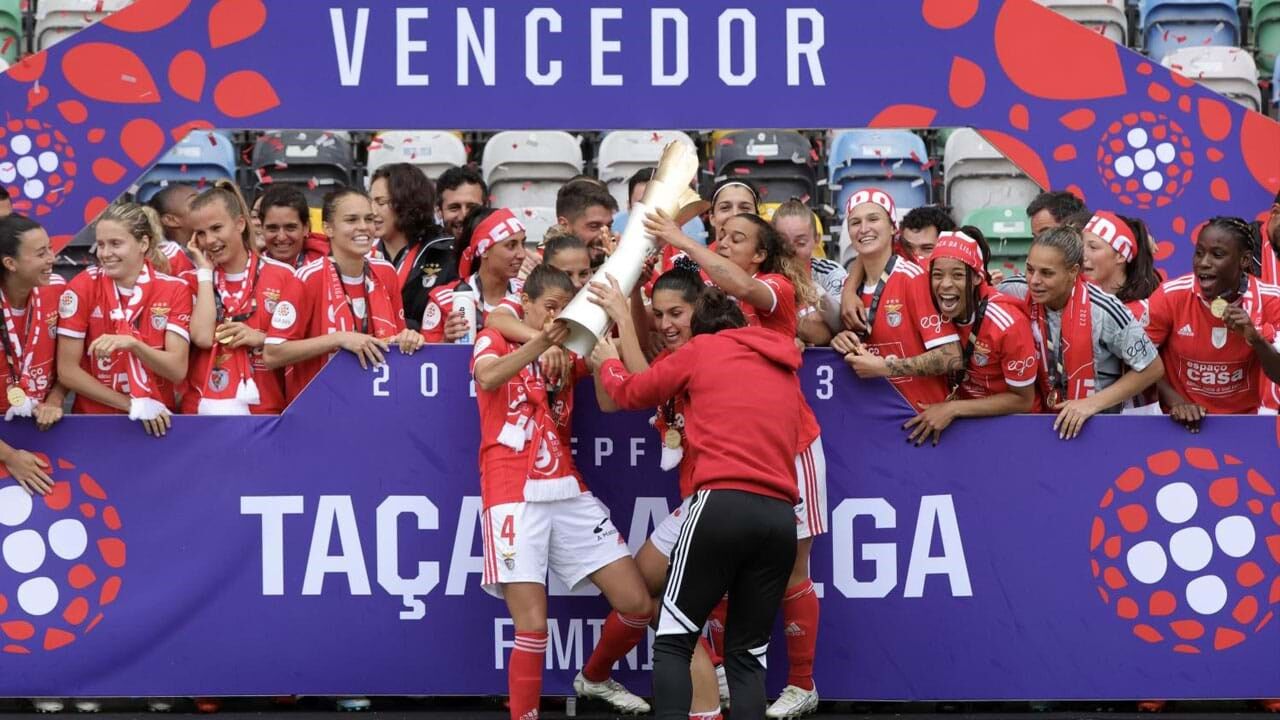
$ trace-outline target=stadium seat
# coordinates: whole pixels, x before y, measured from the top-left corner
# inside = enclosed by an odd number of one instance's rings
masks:
[[[1127,17],[1123,0],[1035,0],[1039,3],[1078,23],[1095,30],[1120,45],[1126,45],[1129,30]]]
[[[696,152],[696,147],[693,141],[686,133],[677,131],[616,131],[605,134],[596,152],[597,177],[607,185],[622,209],[628,207],[627,187],[629,178],[643,168],[656,167],[664,149],[670,142],[680,142]]]
[[[760,190],[760,203],[783,202],[793,197],[802,199],[811,205],[817,202],[817,166],[816,155],[808,138],[796,131],[784,130],[745,130],[725,134],[716,144],[714,158],[715,182],[731,177],[744,178],[752,181]]]
[[[1196,80],[1211,90],[1231,99],[1251,110],[1263,111],[1261,92],[1258,85],[1258,71],[1253,57],[1246,51],[1239,48],[1210,46],[1182,48],[1171,53],[1163,58],[1162,64],[1190,79]]]
[[[988,264],[991,269],[1001,268],[1008,265],[1020,270],[1024,265],[1032,240],[1032,233],[1029,219],[1026,215],[1025,206],[1014,207],[993,207],[977,209],[965,216],[962,224],[978,228],[988,240],[992,255]]]
[[[945,187],[946,204],[953,208],[953,217],[966,217],[976,209],[1000,206],[1025,206],[1041,192],[1041,188],[973,129],[965,128],[955,130],[947,140],[944,155]]]
[[[46,49],[107,16],[132,4],[133,0],[40,0],[37,5],[35,16],[36,21],[34,41],[34,49],[38,51]]]
[[[1143,0],[1140,6],[1141,21],[1145,55],[1153,59],[1159,59],[1180,48],[1211,45],[1218,46],[1238,46],[1240,42],[1239,16],[1235,0]]]
[[[579,138],[563,131],[508,131],[494,134],[485,145],[481,164],[483,176],[490,189],[491,199],[494,206],[513,208],[555,207],[557,191],[569,179],[583,172],[584,162]]]
[[[185,183],[201,187],[206,186],[220,179],[236,179],[236,148],[230,136],[223,133],[198,130],[192,132],[164,155],[138,182],[137,198],[141,202],[147,202],[168,183]]]
[[[257,174],[255,190],[260,191],[263,186],[270,183],[285,183],[299,186],[313,208],[321,207],[324,195],[338,187],[356,185],[354,152],[351,143],[343,134],[324,131],[285,130],[264,133],[255,143],[252,153],[252,168]]]
[[[700,216],[691,219],[681,228],[685,235],[705,245],[708,243],[708,231]],[[620,204],[620,210],[615,215],[611,228],[612,232],[621,235],[625,230],[630,218],[630,213],[625,204]]]
[[[932,173],[925,166],[928,162],[928,153],[923,139],[910,131],[860,129],[837,131],[831,141],[828,158],[829,166],[828,181],[837,218],[843,220],[845,201],[857,190],[866,187],[877,187],[890,193],[898,207],[900,216],[911,209],[929,204],[932,185]]]
[[[21,0],[0,0],[0,60],[5,61],[6,66],[16,61],[26,50],[25,36],[23,28],[23,14],[21,6]]]
[[[1280,52],[1280,0],[1254,0],[1252,15],[1253,44],[1257,49],[1257,65],[1264,76],[1273,73],[1277,66],[1277,52]]]
[[[550,206],[536,207],[511,208],[516,217],[523,223],[526,229],[526,246],[535,247],[541,244],[547,231],[558,223],[554,207]]]
[[[432,181],[450,167],[465,165],[468,159],[466,146],[456,133],[441,131],[386,131],[377,134],[369,145],[367,167],[370,178],[382,166],[394,163],[408,163],[420,168]]]

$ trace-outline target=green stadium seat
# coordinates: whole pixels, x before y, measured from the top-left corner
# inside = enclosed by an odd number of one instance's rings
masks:
[[[1008,264],[1021,271],[1030,249],[1032,238],[1031,225],[1023,207],[1016,206],[978,208],[965,216],[962,224],[978,228],[988,240],[992,254],[988,266],[993,269],[1003,269]]]
[[[1273,73],[1277,62],[1277,54],[1280,50],[1280,0],[1255,0],[1253,7],[1252,25],[1254,45],[1257,49],[1256,58],[1260,74],[1266,77]]]
[[[25,52],[25,40],[23,26],[23,13],[21,7],[21,0],[0,0],[0,57],[12,64]]]

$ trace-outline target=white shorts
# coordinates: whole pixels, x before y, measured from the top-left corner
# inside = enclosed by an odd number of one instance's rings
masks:
[[[827,498],[826,461],[820,435],[807,449],[796,457],[796,469],[800,502],[794,506],[797,534],[797,538],[801,540],[824,534],[828,531],[827,518],[828,513]]]
[[[662,555],[669,558],[678,539],[684,520],[689,508],[690,498],[686,497],[681,504],[657,525],[648,539]]]
[[[590,575],[616,560],[631,556],[625,540],[610,520],[608,508],[588,492],[571,498],[550,502],[519,502],[493,506],[482,514],[484,566],[482,588],[496,597],[502,597],[501,584],[520,582],[545,584],[549,568],[571,589],[576,590],[586,583]]]

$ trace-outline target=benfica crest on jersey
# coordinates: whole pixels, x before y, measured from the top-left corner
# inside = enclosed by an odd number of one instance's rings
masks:
[[[991,352],[991,348],[982,342],[975,342],[974,347],[973,362],[980,367],[984,367],[988,364]]]
[[[1228,332],[1227,327],[1216,327],[1212,329],[1211,339],[1213,346],[1217,349],[1221,349],[1226,345]]]
[[[887,322],[890,327],[896,328],[901,325],[903,317],[901,311],[902,307],[902,303],[890,303],[885,306],[886,315],[885,316]]]

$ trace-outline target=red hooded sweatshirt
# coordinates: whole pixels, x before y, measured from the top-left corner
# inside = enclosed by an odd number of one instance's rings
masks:
[[[670,356],[658,361],[642,374],[630,375],[619,360],[610,360],[601,368],[605,390],[622,409],[649,409],[672,397],[687,393],[685,408],[686,463],[692,463],[692,489],[724,489],[745,491],[780,499],[794,505],[798,500],[795,460],[805,407],[796,371],[801,367],[801,355],[793,339],[760,327],[749,327],[696,336]]]

